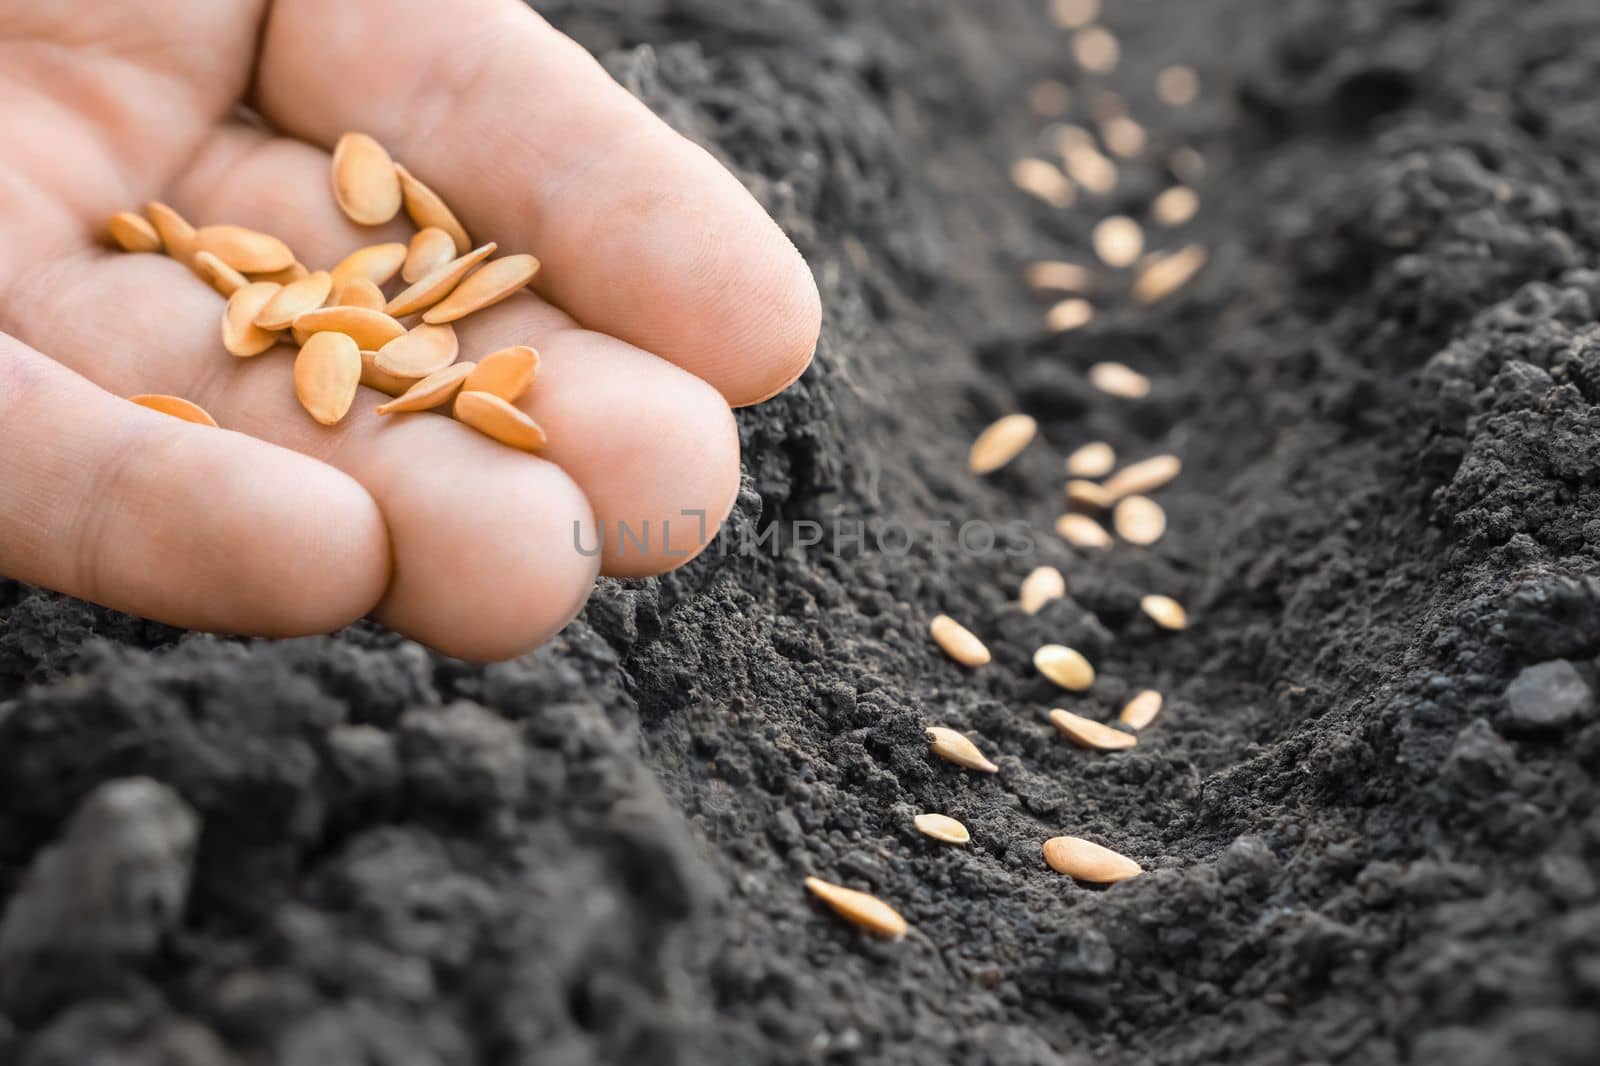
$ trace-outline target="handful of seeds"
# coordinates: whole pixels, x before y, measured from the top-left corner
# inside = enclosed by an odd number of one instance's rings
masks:
[[[221,327],[223,349],[240,359],[260,356],[290,337],[298,347],[293,384],[301,405],[320,424],[332,426],[344,419],[363,385],[395,397],[375,410],[380,416],[449,408],[457,420],[508,446],[536,454],[547,444],[544,430],[515,404],[532,386],[540,357],[532,348],[517,346],[492,353],[477,361],[457,362],[461,350],[453,324],[516,293],[531,282],[541,266],[535,257],[521,253],[490,259],[498,247],[491,241],[473,249],[465,228],[439,195],[396,162],[375,138],[348,132],[332,153],[332,190],[340,209],[359,226],[384,226],[404,210],[419,230],[409,243],[376,244],[358,250],[327,270],[311,270],[278,237],[231,224],[195,228],[164,203],[148,203],[144,213],[121,211],[107,225],[113,242],[128,253],[164,253],[183,263],[226,298]],[[133,401],[190,422],[217,425],[199,406],[176,396],[142,395]],[[398,275],[406,286],[389,296],[383,291]]]

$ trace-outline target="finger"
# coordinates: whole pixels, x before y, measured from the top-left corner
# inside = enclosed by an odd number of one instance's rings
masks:
[[[725,400],[704,381],[625,342],[577,327],[564,313],[531,294],[521,294],[456,324],[466,360],[515,344],[533,344],[542,355],[538,380],[521,404],[550,435],[545,455],[576,480],[593,507],[603,548],[601,570],[610,576],[645,577],[680,566],[704,548],[733,505],[739,482],[739,446],[736,426]],[[304,144],[240,128],[225,133],[213,151],[204,152],[177,197],[203,220],[228,220],[273,231],[315,265],[329,265],[372,236],[349,225],[326,190],[328,154]]]
[[[707,153],[670,129],[609,76],[588,54],[516,0],[467,0],[444,6],[425,0],[356,0],[329,6],[314,0],[278,0],[267,23],[258,92],[261,108],[280,128],[328,147],[347,130],[364,130],[390,146],[397,158],[445,197],[473,234],[491,235],[512,251],[532,251],[544,263],[535,287],[583,324],[655,353],[712,383],[734,405],[758,402],[790,384],[809,364],[821,324],[815,282],[799,253],[737,180]]]
[[[374,501],[357,483],[325,465],[243,435],[187,423],[114,397],[11,336],[0,337],[0,573],[180,627],[282,637],[331,630],[363,616],[378,600],[388,580],[389,560],[383,527]]]

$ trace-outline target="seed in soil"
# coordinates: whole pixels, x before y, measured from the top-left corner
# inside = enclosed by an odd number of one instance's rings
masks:
[[[1048,865],[1056,871],[1084,882],[1104,884],[1120,882],[1139,875],[1143,872],[1139,864],[1115,851],[1081,838],[1062,836],[1049,839],[1043,844],[1043,855]]]
[[[1037,670],[1050,681],[1062,688],[1074,691],[1082,691],[1091,687],[1095,678],[1095,672],[1091,664],[1079,651],[1059,644],[1047,644],[1037,649],[1033,656],[1033,662]]]
[[[1052,163],[1035,158],[1022,158],[1014,163],[1011,172],[1012,182],[1020,189],[1054,207],[1065,208],[1074,202],[1075,190],[1066,175]]]
[[[331,273],[336,288],[340,288],[354,278],[361,277],[380,287],[388,283],[401,269],[407,255],[407,244],[391,242],[363,247],[349,254],[332,269]]]
[[[988,649],[976,635],[947,615],[939,614],[930,622],[930,633],[937,644],[952,659],[965,666],[972,667],[982,666],[990,662],[991,655]]]
[[[1118,471],[1103,483],[1115,499],[1130,495],[1145,495],[1160,489],[1174,480],[1181,471],[1182,465],[1178,457],[1171,454],[1162,454],[1131,464]]]
[[[539,364],[539,356],[536,350],[526,346],[513,346],[490,354],[479,360],[473,373],[462,388],[496,395],[513,404],[528,392],[536,376]]]
[[[1029,573],[1020,585],[1019,600],[1021,608],[1028,615],[1036,614],[1050,601],[1064,597],[1067,591],[1064,577],[1058,569],[1052,566],[1040,566]]]
[[[401,184],[404,206],[408,215],[418,229],[435,228],[444,230],[453,240],[456,255],[463,255],[473,246],[465,229],[440,196],[403,166],[396,164],[396,172]]]
[[[917,830],[925,835],[944,842],[963,845],[970,841],[970,835],[966,827],[956,819],[938,813],[927,813],[916,816],[914,823]]]
[[[193,402],[176,396],[161,394],[142,394],[129,397],[131,402],[150,409],[190,423],[214,427],[219,425],[210,414]]]
[[[1105,548],[1110,546],[1112,542],[1111,537],[1098,522],[1086,515],[1070,513],[1057,518],[1055,527],[1058,534],[1069,543],[1079,547],[1092,548]]]
[[[1165,511],[1154,501],[1145,496],[1126,496],[1116,504],[1112,516],[1112,522],[1118,536],[1135,545],[1146,546],[1156,543],[1165,533],[1167,525]]]
[[[1066,472],[1070,476],[1080,478],[1100,478],[1110,473],[1115,466],[1116,456],[1111,444],[1101,441],[1095,441],[1081,446],[1067,457],[1065,465]]]
[[[1147,397],[1152,387],[1148,377],[1120,363],[1107,361],[1093,364],[1088,371],[1089,381],[1094,387],[1107,394],[1127,399],[1141,399]]]
[[[164,203],[153,201],[146,204],[145,213],[160,237],[164,248],[170,257],[187,265],[192,265],[195,249],[195,229],[176,211]]]
[[[342,135],[333,152],[331,174],[335,200],[348,218],[362,226],[375,226],[387,223],[399,213],[402,203],[400,181],[392,158],[380,143],[366,134],[353,132]]]
[[[1067,332],[1078,329],[1090,322],[1094,316],[1093,305],[1087,300],[1075,297],[1060,301],[1051,307],[1046,314],[1046,327],[1053,332]]]
[[[420,325],[378,347],[376,363],[379,368],[395,376],[423,379],[448,367],[455,362],[459,353],[459,342],[453,326]]]
[[[385,308],[387,301],[379,287],[365,276],[356,276],[348,279],[334,291],[330,304],[334,306],[345,306],[362,308],[381,312]]]
[[[1149,305],[1158,302],[1187,284],[1203,267],[1208,259],[1204,245],[1192,244],[1178,250],[1158,256],[1142,268],[1134,284],[1134,296],[1142,304]]]
[[[1159,714],[1163,705],[1163,698],[1160,692],[1152,689],[1145,689],[1138,693],[1128,701],[1119,714],[1119,721],[1135,730],[1141,730],[1150,724]]]
[[[304,312],[293,320],[293,330],[297,342],[302,344],[313,334],[319,332],[337,332],[346,334],[354,340],[360,350],[380,350],[391,341],[406,334],[406,328],[392,317],[382,312],[353,307],[326,307]]]
[[[390,301],[387,307],[388,314],[400,317],[429,309],[448,296],[471,270],[495,251],[498,246],[493,242],[489,242],[441,266],[405,289]]]
[[[1074,33],[1071,44],[1074,58],[1085,71],[1095,74],[1107,74],[1114,70],[1120,57],[1120,49],[1116,39],[1109,31],[1099,26],[1089,26]]]
[[[1028,98],[1030,106],[1037,115],[1046,118],[1058,118],[1066,115],[1070,102],[1070,95],[1067,87],[1059,81],[1048,79],[1034,84],[1029,91]]]
[[[1092,510],[1102,510],[1110,508],[1116,500],[1099,482],[1083,479],[1071,479],[1066,484],[1066,497],[1069,503],[1080,508]]]
[[[1151,594],[1141,598],[1140,604],[1141,610],[1159,626],[1167,630],[1178,631],[1186,629],[1188,624],[1186,610],[1175,600],[1165,595]]]
[[[1056,25],[1066,29],[1075,29],[1087,26],[1099,16],[1100,8],[1100,0],[1052,0],[1051,9],[1051,16]]]
[[[1028,286],[1038,289],[1084,292],[1093,286],[1093,275],[1088,269],[1080,265],[1061,261],[1039,261],[1028,265],[1024,275]]]
[[[361,354],[362,366],[361,385],[384,393],[390,396],[400,396],[410,389],[419,379],[395,376],[378,368],[375,361],[377,353],[369,350],[363,350]]]
[[[1173,107],[1183,107],[1191,103],[1197,98],[1199,90],[1198,77],[1192,68],[1182,65],[1175,65],[1162,69],[1157,76],[1156,84],[1158,97],[1166,104]]]
[[[193,258],[193,272],[226,299],[241,288],[250,283],[248,278],[223,262],[210,252],[196,252]]]
[[[1136,745],[1138,739],[1129,733],[1062,709],[1052,709],[1049,714],[1049,720],[1067,738],[1080,746],[1096,750],[1122,750]]]
[[[980,475],[994,472],[1011,462],[1034,438],[1037,432],[1037,421],[1027,414],[1012,414],[1000,418],[982,431],[971,446],[969,453],[969,471]]]
[[[1175,186],[1164,191],[1151,204],[1151,216],[1160,225],[1166,227],[1175,227],[1183,225],[1191,220],[1197,212],[1199,203],[1197,194],[1186,186]]]
[[[1137,261],[1143,250],[1143,233],[1137,222],[1125,216],[1112,216],[1103,220],[1094,227],[1091,240],[1096,253],[1107,266],[1120,269],[1128,267]]]
[[[987,773],[997,773],[999,768],[981,753],[973,742],[957,731],[943,727],[927,727],[926,731],[930,740],[930,751],[938,757],[965,768]]]
[[[537,454],[545,447],[547,437],[543,430],[531,417],[500,397],[487,393],[472,391],[463,391],[458,394],[454,407],[455,418],[499,442],[526,452]]]
[[[1079,127],[1063,126],[1055,135],[1055,146],[1063,160],[1067,175],[1091,195],[1104,196],[1113,191],[1118,181],[1118,169],[1115,163],[1098,149],[1091,134]]]
[[[415,283],[456,257],[455,243],[452,237],[443,230],[436,227],[429,227],[415,234],[409,244],[407,255],[401,270],[402,279],[408,284]]]
[[[423,313],[423,321],[430,324],[441,324],[455,321],[500,302],[528,285],[540,269],[540,261],[532,255],[515,254],[489,262],[468,276],[441,301]]]
[[[822,900],[839,915],[857,926],[873,934],[897,940],[906,934],[908,926],[904,918],[884,901],[867,893],[843,887],[813,876],[805,878],[805,885],[810,892]]]
[[[1144,127],[1127,115],[1118,114],[1108,118],[1102,123],[1101,130],[1102,139],[1113,154],[1126,159],[1139,156],[1143,151],[1147,142],[1147,137]]]
[[[154,226],[142,215],[127,211],[121,211],[113,215],[108,222],[108,231],[115,244],[123,250],[132,253],[154,253],[162,251],[162,240]]]
[[[223,224],[203,227],[195,231],[194,245],[195,251],[208,251],[239,272],[246,274],[264,274],[292,267],[297,262],[289,246],[276,237],[240,226]]]
[[[475,367],[473,362],[467,361],[448,366],[418,381],[400,396],[376,408],[376,414],[381,416],[395,413],[418,412],[442,406],[454,399]]]
[[[229,297],[222,318],[222,336],[224,348],[237,357],[249,357],[259,355],[277,343],[279,333],[262,329],[254,324],[255,318],[282,288],[278,284],[271,282],[252,282],[240,288]]]
[[[256,317],[255,324],[263,329],[280,330],[289,328],[300,314],[322,307],[332,290],[332,277],[327,271],[319,271],[284,286]]]
[[[301,348],[294,363],[294,385],[298,400],[317,422],[330,426],[339,422],[348,411],[356,395],[361,375],[360,351],[353,339],[343,332],[318,332],[310,336]]]
[[[1175,150],[1168,158],[1168,167],[1181,182],[1191,186],[1199,186],[1205,178],[1206,164],[1204,157],[1194,148],[1186,146]]]

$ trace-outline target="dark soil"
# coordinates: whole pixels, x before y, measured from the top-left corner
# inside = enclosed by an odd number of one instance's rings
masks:
[[[0,1062],[40,1066],[103,1064],[919,1063],[1591,1064],[1600,1059],[1600,729],[1593,696],[1600,637],[1600,16],[1592,0],[1123,0],[1106,4],[1124,56],[1111,76],[1082,78],[1039,0],[564,0],[540,5],[662,114],[733,165],[811,259],[829,314],[818,362],[795,390],[742,416],[747,481],[721,550],[660,581],[603,585],[581,619],[542,652],[486,669],[441,659],[372,626],[296,643],[241,642],[177,633],[32,589],[0,584],[0,892],[12,898],[35,862],[32,935],[0,950]],[[1200,218],[1162,243],[1205,240],[1212,263],[1185,293],[1153,310],[1134,306],[1110,276],[1089,329],[1051,337],[1019,271],[1032,258],[1088,259],[1087,231],[1108,210],[1142,215],[1183,145],[1206,159]],[[1096,89],[1116,90],[1152,136],[1111,197],[1056,212],[1009,186],[1010,161],[1043,150],[1026,91],[1045,76],[1073,86],[1071,121],[1087,124]],[[1173,450],[1187,469],[1163,499],[1172,529],[1155,549],[1072,550],[1052,535],[1067,449],[1098,437],[1132,457]],[[1021,519],[1039,531],[1031,554],[962,553],[953,536],[917,536],[911,551],[733,550],[771,525]],[[1043,717],[1060,700],[1027,663],[1046,640],[1088,652],[1101,680],[1063,705],[1105,718],[1138,686],[1161,688],[1168,707],[1131,752],[1097,756],[1062,742]],[[1080,886],[1043,865],[1040,842],[1059,833],[1089,836],[1137,858],[1148,872],[1110,890]],[[820,907],[800,886],[808,873],[880,893],[913,923],[904,942],[874,942]],[[965,446],[988,419],[1017,408],[1038,416],[1048,440],[985,481],[964,473]],[[996,662],[970,674],[941,657],[925,633],[943,609],[989,638]],[[990,777],[929,760],[923,725],[960,727],[1001,764]],[[1155,378],[1148,401],[1118,401],[1089,389],[1082,372],[1102,358],[1123,359]],[[1066,571],[1072,595],[1029,618],[1011,604],[1021,575],[1045,561]],[[1154,99],[1154,72],[1176,61],[1201,69],[1202,102],[1176,111]],[[975,838],[962,850],[915,835],[910,816],[928,809],[961,817]],[[1136,610],[1149,590],[1178,596],[1195,624],[1163,634]],[[101,783],[142,774],[175,789],[95,794]]]

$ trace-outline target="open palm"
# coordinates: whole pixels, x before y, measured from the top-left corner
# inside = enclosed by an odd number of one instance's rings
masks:
[[[467,658],[509,657],[544,641],[579,609],[597,572],[640,576],[668,569],[702,546],[732,505],[738,482],[738,443],[729,408],[777,393],[806,368],[820,327],[817,291],[800,256],[728,172],[649,113],[582,51],[515,0],[122,0],[0,1],[0,521],[0,573],[177,625],[271,636],[324,631],[369,613],[414,638]],[[542,459],[507,449],[442,416],[373,417],[384,396],[365,389],[339,427],[318,426],[295,401],[290,348],[240,361],[220,348],[221,297],[173,259],[107,252],[101,230],[110,213],[160,198],[198,225],[231,222],[277,234],[312,268],[326,268],[359,246],[409,237],[404,219],[370,230],[345,220],[329,191],[329,148],[348,129],[371,133],[452,205],[474,238],[542,259],[536,287],[458,324],[464,359],[517,343],[540,349],[540,378],[521,404],[550,435]],[[183,395],[209,410],[229,433],[188,425],[117,398],[146,391]],[[618,522],[653,530],[648,551],[614,536]],[[576,550],[596,543],[597,525],[607,534],[600,559]]]

